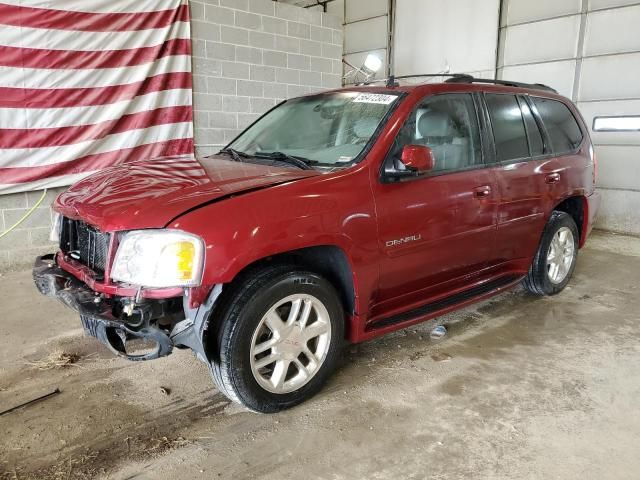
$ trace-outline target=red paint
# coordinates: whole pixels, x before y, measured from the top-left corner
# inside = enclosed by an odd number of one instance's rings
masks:
[[[71,161],[31,167],[8,167],[0,168],[0,183],[20,183],[33,181],[48,177],[91,172],[120,164],[132,158],[141,157],[151,158],[183,154],[193,151],[193,138],[187,138],[179,139],[142,145],[136,147],[89,155]]]
[[[69,145],[92,140],[100,140],[110,135],[138,129],[149,128],[155,126],[192,121],[192,105],[165,107],[125,115],[116,119],[94,124],[52,128],[32,129],[3,129],[0,141],[0,148],[38,148]]]
[[[32,88],[0,87],[0,108],[8,108],[15,107],[17,103],[22,106],[27,105],[31,108],[55,108],[89,106],[106,105],[125,100],[131,100],[136,97],[151,93],[174,89],[192,89],[192,77],[190,72],[172,72],[149,77],[142,81],[120,85],[100,87],[72,88]]]
[[[233,162],[222,156],[203,159],[172,158],[161,161],[139,162],[108,169],[76,184],[56,201],[55,209],[67,216],[83,219],[104,231],[168,227],[199,234],[205,241],[206,253],[203,286],[189,291],[192,306],[203,302],[214,284],[231,282],[240,271],[252,263],[266,257],[307,247],[329,245],[343,249],[353,276],[356,299],[354,312],[347,317],[349,340],[360,341],[425,320],[492,295],[516,283],[526,274],[548,217],[557,205],[569,197],[580,197],[584,206],[581,246],[592,227],[600,200],[593,185],[593,163],[589,154],[590,142],[584,121],[580,120],[585,139],[576,154],[501,165],[488,164],[473,169],[394,183],[381,182],[381,166],[398,131],[418,101],[433,93],[495,91],[544,96],[565,101],[562,97],[541,91],[475,84],[430,84],[396,89],[406,93],[362,161],[350,168],[327,173]],[[404,322],[377,328],[378,321],[500,278],[510,278],[509,284],[496,287],[479,296]],[[367,88],[382,93],[386,88]]]
[[[174,55],[191,55],[191,41],[187,39],[171,39],[161,44],[149,47],[141,47],[132,49],[87,51],[71,50],[41,49],[7,46],[0,46],[0,65],[9,67],[51,69],[95,69],[134,66],[152,62],[158,59]]]
[[[92,32],[121,31],[130,31],[154,29],[166,27],[177,21],[189,22],[189,7],[186,3],[175,9],[136,13],[125,12],[121,13],[102,13],[73,11],[58,9],[37,8],[24,6],[12,5],[0,3],[0,16],[2,24],[28,28],[70,30]]]
[[[173,157],[156,160],[133,162],[103,170],[79,182],[58,197],[53,208],[70,218],[82,219],[104,231],[115,231],[142,228],[161,228],[186,211],[203,203],[241,192],[311,176],[322,176],[317,172],[268,167],[252,164],[239,164],[231,161],[216,159],[203,159],[198,162],[191,157]],[[213,228],[214,222],[209,218],[205,224]]]
[[[65,256],[62,252],[58,252],[56,259],[59,266],[70,273],[83,282],[90,288],[96,292],[111,296],[133,297],[137,295],[138,288],[134,287],[118,285],[110,281],[101,281],[97,280],[94,272],[86,266],[71,258]],[[157,299],[174,297],[182,295],[184,289],[180,288],[166,288],[162,289],[143,289],[140,297],[152,299]]]

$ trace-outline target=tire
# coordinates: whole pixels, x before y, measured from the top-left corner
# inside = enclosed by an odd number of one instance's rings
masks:
[[[336,366],[344,340],[344,311],[339,297],[334,287],[321,276],[290,265],[274,265],[258,270],[239,282],[223,302],[214,348],[215,352],[211,366],[214,380],[221,392],[234,401],[254,411],[265,413],[271,413],[292,407],[310,398],[319,391]],[[257,354],[253,353],[266,345],[274,345]],[[306,336],[323,332],[308,341]],[[279,362],[264,364],[273,358]],[[308,320],[304,322],[306,312]]]
[[[540,244],[528,273],[523,282],[526,289],[530,292],[537,295],[555,295],[564,289],[570,280],[575,268],[578,251],[578,245],[579,233],[575,222],[571,216],[565,212],[553,211],[551,216],[545,227]],[[555,259],[563,259],[557,263]]]

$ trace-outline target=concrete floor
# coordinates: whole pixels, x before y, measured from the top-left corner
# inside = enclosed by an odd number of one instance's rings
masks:
[[[368,343],[346,348],[344,364],[320,395],[300,407],[275,415],[257,415],[230,404],[212,388],[207,370],[186,351],[152,362],[137,364],[115,359],[93,340],[83,337],[75,314],[36,294],[27,271],[0,276],[3,315],[0,324],[0,410],[60,386],[62,394],[0,418],[0,478],[96,478],[123,479],[180,478],[249,478],[396,479],[400,478],[637,479],[640,463],[640,239],[596,233],[581,252],[576,273],[567,290],[554,298],[534,298],[518,290],[437,320],[448,325],[450,335],[436,342],[428,338],[434,321]],[[79,355],[79,362],[66,368],[39,370],[32,363],[58,350]]]

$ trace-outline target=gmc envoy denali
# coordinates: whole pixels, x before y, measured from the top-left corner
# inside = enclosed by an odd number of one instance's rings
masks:
[[[573,103],[546,86],[452,75],[446,82],[402,86],[392,77],[386,84],[358,86],[287,100],[266,113],[217,154],[207,158],[179,157],[134,160],[99,172],[69,187],[53,204],[57,217],[52,234],[59,240],[59,252],[37,258],[32,275],[39,290],[78,311],[84,329],[116,354],[132,360],[147,360],[171,354],[173,348],[190,348],[209,367],[216,386],[231,399],[255,411],[272,412],[296,405],[318,391],[336,366],[344,341],[361,342],[487,298],[521,282],[534,295],[554,295],[567,285],[598,210],[599,197],[595,190],[596,162],[586,126]]]

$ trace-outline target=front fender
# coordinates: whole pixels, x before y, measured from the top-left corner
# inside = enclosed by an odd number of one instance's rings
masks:
[[[326,175],[299,183],[295,182],[276,186],[225,200],[185,214],[168,226],[200,235],[205,241],[205,265],[202,285],[222,284],[231,282],[241,270],[259,260],[272,256],[304,248],[329,245],[338,247],[345,253],[352,267],[354,278],[354,286],[360,293],[359,297],[368,299],[377,282],[378,274],[378,248],[375,212],[367,171],[364,167],[339,175]]]

